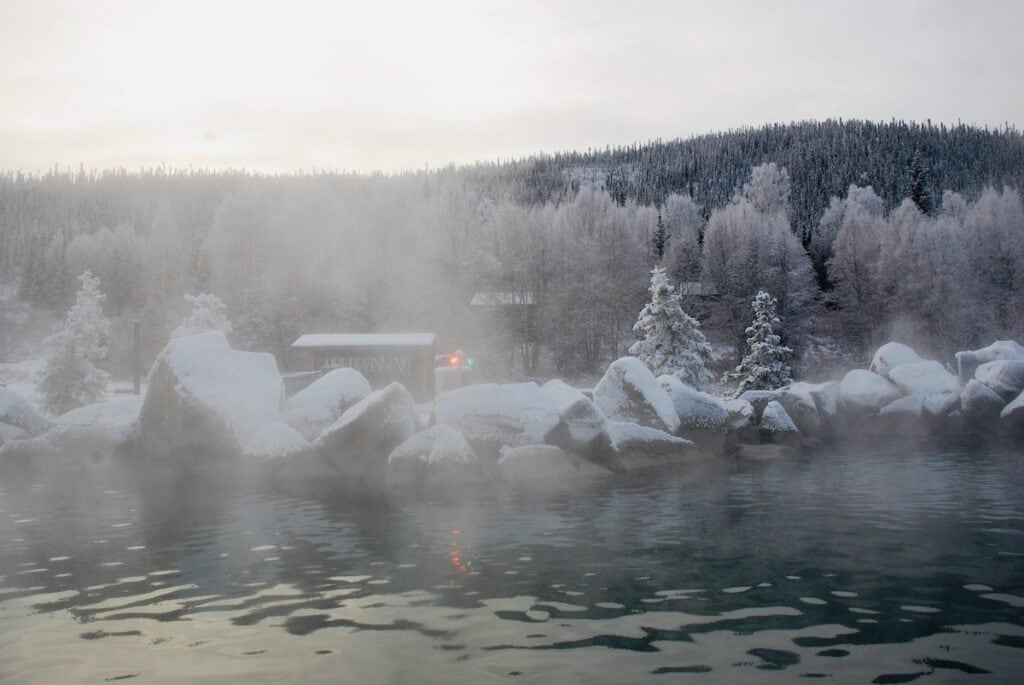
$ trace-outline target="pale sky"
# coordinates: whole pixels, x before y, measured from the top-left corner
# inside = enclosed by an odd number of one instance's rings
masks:
[[[216,0],[0,0],[0,170],[38,171],[54,167],[147,167],[244,168],[270,172],[305,170],[393,171],[693,135],[747,125],[824,118],[909,119],[1024,128],[1024,3],[1019,0],[845,2],[765,0],[761,2],[494,0],[220,2]]]

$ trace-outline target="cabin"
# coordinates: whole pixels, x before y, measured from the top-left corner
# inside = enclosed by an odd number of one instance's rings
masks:
[[[436,333],[387,333],[355,334],[322,333],[302,335],[292,343],[291,348],[307,357],[309,372],[318,372],[345,367],[355,369],[365,376],[373,388],[381,388],[394,381],[402,382],[417,402],[433,401],[435,392],[435,379]]]

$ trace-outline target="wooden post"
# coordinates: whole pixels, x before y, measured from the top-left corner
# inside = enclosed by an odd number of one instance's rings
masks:
[[[141,324],[138,320],[132,323],[133,335],[133,386],[135,395],[141,395]]]

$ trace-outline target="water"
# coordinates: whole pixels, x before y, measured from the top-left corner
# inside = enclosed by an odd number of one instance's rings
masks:
[[[530,494],[501,491],[443,499],[397,499],[372,507],[323,496],[289,496],[258,488],[199,482],[145,483],[128,476],[5,477],[0,485],[0,680],[7,682],[175,682],[207,679],[223,682],[502,682],[565,683],[788,682],[798,677],[830,677],[832,682],[1021,682],[1024,674],[1024,468],[1020,452],[838,453],[784,461],[733,463],[630,477],[573,492]]]

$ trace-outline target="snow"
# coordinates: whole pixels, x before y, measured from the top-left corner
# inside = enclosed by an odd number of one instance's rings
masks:
[[[395,485],[423,485],[429,482],[434,485],[457,484],[488,481],[489,478],[481,462],[461,433],[449,426],[439,425],[411,436],[394,449],[388,458],[388,483]]]
[[[780,325],[781,321],[776,314],[777,301],[764,291],[759,291],[752,304],[755,315],[752,325],[745,329],[746,341],[749,351],[734,371],[726,374],[723,380],[740,382],[733,397],[739,397],[749,390],[775,389],[791,383],[791,373],[788,362],[792,354],[792,349],[781,344],[781,337],[774,333],[774,327]]]
[[[284,408],[284,420],[308,440],[314,440],[326,428],[338,420],[344,411],[372,392],[371,386],[365,377],[356,370],[348,368],[337,368],[322,376],[305,388],[286,400]]]
[[[485,383],[455,389],[439,394],[435,403],[435,416],[438,423],[452,426],[462,432],[468,441],[479,449],[485,447],[495,452],[503,446],[519,446],[545,443],[560,421],[559,415],[545,393],[534,383],[507,384]]]
[[[908,416],[919,419],[925,417],[925,410],[924,406],[925,398],[919,395],[909,395],[900,398],[888,404],[879,411],[879,415],[888,416],[892,415],[897,416]]]
[[[859,369],[854,369],[847,373],[840,383],[842,403],[844,407],[860,413],[873,413],[901,397],[901,393],[895,385],[876,373]]]
[[[383,482],[387,466],[388,457],[396,447],[423,428],[413,399],[407,389],[399,383],[393,382],[383,389],[373,392],[345,411],[337,421],[322,432],[313,444],[326,460],[345,476],[379,482]]]
[[[372,334],[303,334],[290,347],[298,349],[310,349],[344,347],[428,347],[434,345],[436,334],[432,333],[376,333]]]
[[[876,352],[868,370],[888,380],[891,370],[903,364],[916,363],[925,361],[911,348],[904,344],[896,342],[889,342],[879,348]]]
[[[685,384],[674,374],[659,376],[657,380],[669,395],[680,422],[681,428],[724,432],[728,429],[729,413],[721,400],[709,394],[697,390]]]
[[[815,396],[821,387],[803,382],[796,382],[785,388],[778,400],[782,405],[800,432],[808,434],[814,434],[822,428],[822,422]]]
[[[225,313],[225,305],[216,295],[204,293],[194,296],[185,293],[184,299],[194,307],[187,318],[171,333],[172,338],[202,333],[212,330],[219,330],[227,334],[233,333],[233,328]]]
[[[566,430],[569,445],[559,445],[570,451],[576,452],[588,450],[596,441],[607,435],[607,420],[595,404],[580,391],[560,380],[556,379],[548,382],[541,389],[557,413]]]
[[[1024,361],[1016,360],[996,360],[982,364],[976,369],[975,378],[998,394],[1006,400],[1012,399],[1024,389]]]
[[[623,357],[613,362],[601,380],[594,389],[594,402],[610,420],[631,422],[673,433],[678,430],[680,422],[671,398],[644,363],[634,357]]]
[[[978,367],[986,363],[1001,360],[1020,361],[1024,360],[1024,347],[1012,340],[999,340],[986,347],[975,350],[957,352],[955,356],[961,378],[970,378]]]
[[[797,427],[780,402],[772,400],[765,407],[759,424],[761,429],[767,431],[774,433],[793,433],[798,432]]]
[[[188,452],[217,455],[221,451],[264,458],[287,455],[308,446],[300,435],[285,424],[280,410],[284,389],[274,357],[269,354],[238,351],[231,348],[223,332],[212,332],[172,339],[158,357],[149,375],[147,393],[140,415],[140,448],[150,457],[165,458]]]
[[[81,453],[104,459],[113,456],[115,452],[127,446],[134,440],[143,399],[140,395],[116,398],[108,401],[75,409],[55,419],[53,427],[44,435],[53,444],[70,454]]]
[[[50,422],[48,418],[20,394],[9,388],[0,387],[0,422],[19,428],[32,437],[38,436],[49,428]]]
[[[577,485],[580,480],[610,475],[610,470],[587,461],[576,455],[551,445],[531,445],[518,447],[504,447],[497,465],[503,479],[514,484],[548,487],[571,487]]]
[[[889,379],[905,394],[922,396],[924,397],[944,393],[952,393],[958,395],[962,389],[956,377],[948,371],[937,361],[922,361],[901,364],[889,370]]]
[[[752,424],[755,414],[754,409],[750,402],[737,398],[733,399],[723,400],[722,403],[729,415],[729,429],[735,431],[741,430]]]

